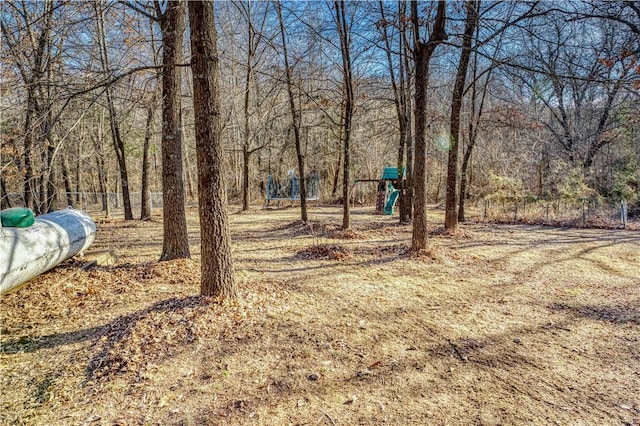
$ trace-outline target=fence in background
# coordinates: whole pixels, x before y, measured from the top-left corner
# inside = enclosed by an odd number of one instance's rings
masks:
[[[68,207],[71,200],[71,207],[94,214],[98,214],[105,211],[107,205],[112,214],[118,215],[123,213],[123,198],[121,193],[77,192],[58,192],[53,208],[57,210]],[[141,206],[141,192],[130,192],[130,199],[132,208],[135,216],[139,213]],[[24,201],[23,194],[13,193],[3,194],[3,197],[7,197],[12,206],[24,206]],[[151,192],[151,200],[152,208],[163,208],[163,196],[162,192]],[[36,193],[35,198],[39,196]]]
[[[591,200],[578,201],[558,200],[498,200],[482,199],[475,203],[471,203],[466,216],[470,219],[487,222],[543,224],[548,225],[561,226],[640,229],[640,214],[630,212],[629,207],[626,203],[604,203]],[[114,216],[119,216],[123,214],[123,202],[121,193],[74,192],[70,193],[63,192],[58,194],[54,210],[68,207],[67,199],[69,195],[73,207],[96,215],[105,214],[104,202],[108,203],[110,214]],[[130,196],[134,217],[139,215],[141,204],[141,192],[131,192]],[[8,198],[12,206],[24,206],[23,194],[10,193],[1,195]],[[151,192],[152,209],[158,209],[163,207],[163,201],[162,192]]]
[[[476,207],[476,213],[482,221],[509,222],[587,227],[627,228],[632,221],[639,221],[630,217],[628,205],[624,202],[618,203],[604,203],[591,200],[576,201],[560,200],[509,200],[511,201],[483,199],[479,201]]]

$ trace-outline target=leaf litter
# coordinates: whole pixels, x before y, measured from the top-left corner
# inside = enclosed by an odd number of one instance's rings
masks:
[[[316,424],[418,424],[575,423],[640,423],[640,404],[632,397],[640,390],[637,274],[639,235],[628,231],[558,230],[547,227],[473,224],[453,233],[439,232],[436,223],[430,223],[429,248],[418,252],[410,251],[411,226],[395,224],[395,219],[368,214],[354,215],[353,238],[341,234],[339,208],[315,207],[324,222],[311,227],[296,220],[296,211],[255,211],[232,217],[233,250],[241,297],[236,301],[199,298],[199,252],[195,244],[192,259],[157,262],[162,222],[158,217],[138,224],[111,218],[99,224],[96,249],[117,248],[121,263],[79,271],[84,262],[74,259],[39,277],[17,293],[1,297],[0,424]],[[197,241],[197,214],[189,212],[192,241]]]

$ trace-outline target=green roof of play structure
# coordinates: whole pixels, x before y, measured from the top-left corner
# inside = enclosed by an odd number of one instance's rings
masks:
[[[382,176],[381,180],[396,180],[398,177],[398,171],[397,167],[385,167]],[[403,177],[405,173],[405,168],[402,169]]]

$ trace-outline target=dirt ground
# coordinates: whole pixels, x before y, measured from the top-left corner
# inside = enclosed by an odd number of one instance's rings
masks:
[[[1,298],[0,424],[36,425],[639,425],[640,421],[640,235],[637,231],[555,228],[542,226],[469,224],[452,236],[441,232],[442,211],[429,212],[432,225],[429,251],[410,253],[411,227],[396,225],[397,217],[372,215],[372,206],[353,209],[353,232],[340,232],[341,208],[311,206],[312,227],[300,224],[298,209],[262,210],[232,214],[233,254],[241,298],[235,302],[199,299],[199,232],[196,209],[188,212],[192,259],[157,263],[162,244],[162,218],[156,215],[149,222],[97,219],[98,233],[92,249],[116,249],[120,259],[115,265],[81,269],[83,260],[72,260],[33,280],[27,287]]]

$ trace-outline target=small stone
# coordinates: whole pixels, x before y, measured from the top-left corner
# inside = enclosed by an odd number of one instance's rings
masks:
[[[346,405],[350,405],[353,404],[356,400],[357,399],[355,395],[354,395],[350,397],[342,404]]]
[[[513,342],[517,344],[521,344],[522,343],[520,338],[515,338],[514,337]]]
[[[371,372],[372,371],[367,368],[363,369],[365,370],[359,371],[356,374],[357,377],[363,377],[369,375]]]
[[[315,381],[319,380],[319,375],[315,373],[311,373],[307,378],[311,381]]]
[[[633,407],[629,404],[623,404],[619,406],[621,407],[620,408],[624,409],[625,410],[631,410]]]

